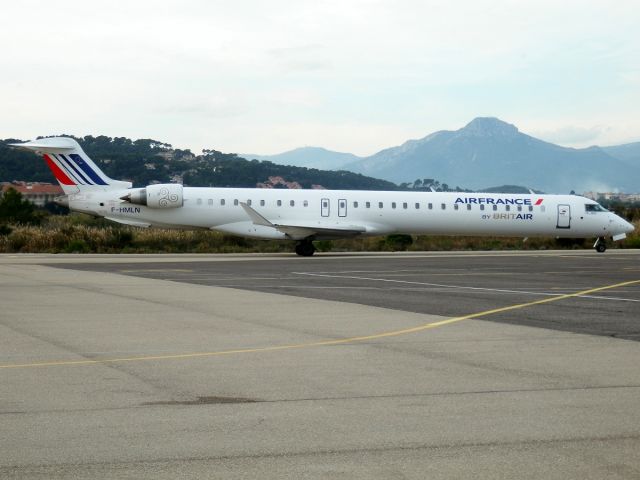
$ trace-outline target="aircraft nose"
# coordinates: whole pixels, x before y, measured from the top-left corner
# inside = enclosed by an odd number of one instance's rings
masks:
[[[625,233],[630,233],[634,231],[635,230],[635,226],[629,222],[623,220],[624,230]]]

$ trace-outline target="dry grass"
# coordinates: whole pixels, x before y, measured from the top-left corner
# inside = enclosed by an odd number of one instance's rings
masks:
[[[50,216],[42,226],[13,226],[10,234],[0,235],[0,252],[9,253],[194,253],[288,252],[293,250],[292,242],[245,239],[205,230],[182,230],[140,229],[116,225],[106,221],[92,219],[84,215],[75,214],[67,216]],[[424,251],[477,250],[498,250],[523,249],[527,250],[591,248],[592,240],[575,240],[544,238],[532,238],[525,242],[520,238],[421,236],[413,237],[408,245],[408,237],[401,238],[391,236],[315,242],[320,251],[388,251],[401,250]],[[624,241],[609,244],[613,248],[640,248],[640,221],[635,221],[636,231]]]

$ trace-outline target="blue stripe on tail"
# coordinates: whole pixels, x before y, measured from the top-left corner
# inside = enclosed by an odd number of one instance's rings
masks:
[[[61,160],[61,165],[79,182],[77,183],[91,184],[78,170],[71,161],[66,158],[63,154],[58,154]]]
[[[82,170],[84,172],[91,178],[95,184],[100,185],[108,185],[82,158],[79,154],[71,153],[70,156],[74,161]]]

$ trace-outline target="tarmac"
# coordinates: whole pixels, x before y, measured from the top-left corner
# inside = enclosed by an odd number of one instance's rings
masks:
[[[582,251],[365,254],[322,254],[312,258],[273,255],[0,255],[0,478],[410,478],[481,478],[608,479],[640,477],[640,251],[610,250],[604,254]]]

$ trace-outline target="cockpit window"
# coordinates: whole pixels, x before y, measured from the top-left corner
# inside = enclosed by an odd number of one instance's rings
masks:
[[[585,204],[585,211],[588,212],[606,212],[607,210],[603,207],[600,205],[596,203],[592,204]]]

